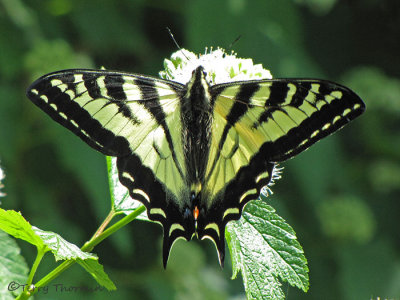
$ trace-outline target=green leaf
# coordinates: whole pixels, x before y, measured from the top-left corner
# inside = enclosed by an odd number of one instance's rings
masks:
[[[284,295],[278,278],[288,283],[301,289],[306,292],[308,289],[309,283],[307,262],[303,252],[302,248],[296,238],[295,232],[281,217],[276,214],[274,209],[261,200],[258,200],[248,203],[239,221],[228,223],[226,235],[232,259],[234,279],[240,270],[243,277],[246,292],[249,299],[284,299]]]
[[[115,286],[104,271],[102,265],[98,261],[98,257],[94,254],[82,251],[80,248],[64,239],[59,235],[53,232],[45,231],[30,225],[30,223],[25,220],[21,214],[12,210],[7,211],[0,208],[0,229],[15,237],[26,241],[36,246],[44,252],[51,251],[55,257],[56,261],[61,260],[75,260],[89,272],[99,284],[105,287],[109,290],[115,290]],[[22,284],[25,280],[17,282]]]
[[[39,249],[47,247],[42,240],[35,232],[32,227],[30,223],[24,219],[24,218],[20,213],[13,210],[5,210],[0,208],[0,229],[6,232],[10,235],[16,238],[24,240],[34,245]]]
[[[45,252],[51,251],[55,257],[56,260],[83,259],[97,259],[96,255],[81,251],[77,246],[68,242],[59,235],[53,232],[45,231],[33,226],[27,221],[24,218],[20,213],[12,210],[4,210],[0,208],[0,229],[15,237],[16,238],[24,240],[34,245],[39,249],[45,249]]]
[[[107,290],[111,291],[112,290],[116,290],[116,287],[105,272],[104,271],[103,267],[97,260],[91,259],[84,260],[78,259],[77,261],[87,272],[91,274],[96,281],[102,286],[103,286],[108,289]]]
[[[98,259],[96,255],[80,250],[80,248],[74,244],[70,243],[64,239],[58,234],[48,231],[44,231],[33,226],[32,227],[35,233],[40,237],[43,242],[53,254],[56,260],[56,261],[61,260],[75,260],[79,259],[83,260],[90,259]]]
[[[112,157],[106,157],[107,161],[107,166],[109,182],[110,192],[112,202],[112,206],[114,211],[124,213],[127,215],[131,213],[135,210],[142,205],[140,202],[131,198],[128,191],[126,187],[121,184],[119,180],[117,167],[116,164],[116,158]],[[136,218],[138,219],[149,221],[146,211],[145,211]]]
[[[68,242],[59,235],[55,233],[41,230],[39,228],[33,227],[35,232],[43,241],[51,251],[55,257],[56,260],[74,260],[82,266],[86,271],[90,273],[95,280],[101,285],[105,287],[109,290],[115,290],[116,288],[114,284],[107,275],[104,271],[103,267],[98,261],[98,257],[94,254],[83,251],[73,244]]]
[[[28,267],[24,259],[20,254],[20,250],[16,242],[9,235],[2,231],[0,231],[0,250],[1,248],[0,257],[0,299],[8,300],[9,299],[16,299],[13,295],[15,292],[15,295],[19,294],[23,289],[21,285],[27,281]]]

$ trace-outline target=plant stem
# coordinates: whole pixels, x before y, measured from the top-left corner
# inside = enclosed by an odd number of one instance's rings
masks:
[[[115,217],[115,212],[111,211],[102,224],[90,240],[85,243],[81,248],[82,251],[89,252],[97,245],[102,241],[115,232],[135,219],[146,209],[144,206],[140,206],[134,211],[130,214],[118,221],[109,228],[105,230],[104,229],[111,220],[114,215]],[[35,290],[32,292],[23,293],[19,295],[18,300],[24,300],[28,298],[36,293],[39,287],[45,286],[54,279],[71,266],[77,262],[74,260],[67,260],[62,263],[35,284]],[[102,229],[100,232],[100,227]],[[34,265],[35,267],[36,259]],[[35,269],[38,267],[36,265]]]
[[[107,229],[103,231],[100,235],[96,236],[93,236],[93,238],[84,244],[81,250],[86,252],[90,251],[98,244],[106,238],[115,232],[135,219],[143,212],[146,210],[145,206],[140,206],[133,212],[120,220]]]
[[[95,238],[101,234],[107,226],[109,223],[113,218],[116,214],[114,210],[112,209],[109,213],[108,215],[92,237],[91,240]]]
[[[30,288],[28,287],[32,284],[34,275],[45,253],[46,253],[45,248],[37,248],[37,252],[38,250],[36,257],[29,274],[27,281],[27,287]]]
[[[17,300],[24,299],[28,299],[33,293],[34,292],[30,290],[31,288],[32,283],[34,275],[44,255],[47,251],[45,251],[45,248],[37,248],[37,253],[36,257],[29,274],[26,285],[25,285],[22,293],[18,296]]]

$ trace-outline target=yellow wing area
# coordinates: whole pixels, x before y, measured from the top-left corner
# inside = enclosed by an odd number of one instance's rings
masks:
[[[54,100],[47,106],[53,108],[58,118],[64,118],[60,123],[68,123],[68,127],[86,141],[100,150],[106,152],[110,144],[114,143],[116,138],[125,138],[131,152],[140,157],[142,164],[153,171],[158,180],[164,183],[168,190],[177,196],[182,189],[185,175],[181,138],[180,101],[176,91],[172,86],[163,81],[128,75],[96,72],[88,72],[84,73],[74,72],[68,81],[53,75],[49,81],[53,94],[67,95],[73,102],[79,105],[80,112],[76,112],[77,106],[72,116],[62,112],[62,104],[56,101],[58,95],[41,96],[41,100],[49,102],[48,97]],[[86,112],[91,116],[80,122],[74,119],[74,115]],[[115,135],[113,139],[102,142],[101,137],[108,131]],[[99,121],[95,125],[87,127],[87,123],[93,120]],[[54,92],[55,87],[58,91]]]
[[[316,81],[307,81],[307,89],[301,83],[285,83],[287,91],[281,99],[271,99],[274,81],[261,81],[256,83],[249,83],[256,87],[249,99],[240,99],[240,93],[243,83],[227,85],[216,97],[214,107],[211,145],[206,174],[207,181],[207,189],[210,194],[214,195],[224,188],[228,182],[232,180],[241,168],[249,164],[251,159],[266,142],[271,148],[271,153],[278,153],[283,156],[288,155],[294,150],[302,145],[308,145],[310,139],[332,126],[336,122],[346,117],[347,113],[353,109],[357,109],[356,105],[350,109],[341,112],[336,117],[328,118],[321,128],[316,128],[309,132],[310,127],[308,127],[305,136],[295,136],[296,144],[274,144],[277,140],[288,135],[290,130],[302,126],[309,126],[302,123],[331,102],[342,97],[342,92],[340,88],[330,90],[328,94],[321,94],[319,90],[321,85]],[[233,124],[228,124],[228,120],[232,120],[232,115],[237,111],[244,111]],[[302,96],[301,103],[297,97],[301,91]],[[275,148],[282,146],[282,150]],[[281,153],[278,151],[286,151]]]
[[[180,118],[180,103],[177,93],[167,85],[157,82],[155,88],[158,94],[157,98],[160,105],[160,109],[163,113],[164,126],[161,125],[159,120],[154,119],[150,112],[140,104],[129,97],[127,104],[135,114],[140,124],[129,128],[129,133],[125,135],[128,139],[132,151],[141,158],[143,164],[151,169],[154,173],[158,180],[162,182],[170,192],[178,196],[184,187],[184,181],[183,179],[186,175],[182,143],[181,137],[182,125]],[[129,96],[129,91],[135,91],[135,85],[124,84],[124,89]],[[151,101],[149,98],[145,101]]]

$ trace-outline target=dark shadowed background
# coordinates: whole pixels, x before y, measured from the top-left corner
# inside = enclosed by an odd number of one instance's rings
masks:
[[[34,225],[42,229],[55,231],[71,242],[81,245],[92,235],[108,212],[110,205],[104,157],[90,148],[71,133],[54,122],[26,98],[25,91],[31,82],[45,73],[67,68],[107,68],[157,76],[163,65],[163,60],[177,49],[165,28],[170,27],[181,47],[203,54],[206,47],[217,46],[234,50],[239,57],[250,58],[270,69],[274,77],[306,77],[329,79],[350,87],[364,100],[367,106],[366,113],[337,134],[326,139],[284,164],[283,178],[277,182],[269,202],[293,227],[309,261],[311,290],[306,294],[283,283],[287,299],[400,299],[400,5],[398,0],[292,0],[264,0],[260,1],[228,0],[160,1],[0,0],[0,159],[6,175],[4,183],[7,196],[1,199],[2,208],[19,210]],[[161,226],[136,220],[94,249],[118,289],[114,292],[37,294],[37,299],[153,299],[245,299],[241,278],[231,281],[231,266],[228,257],[224,271],[220,269],[212,242],[178,242],[174,248],[166,271],[162,269],[161,250]],[[96,282],[79,266],[75,266],[57,278],[56,282],[71,286],[96,286]],[[30,267],[36,251],[32,246],[18,242]],[[50,254],[39,270],[38,279],[56,266]],[[240,40],[228,48],[239,35]]]

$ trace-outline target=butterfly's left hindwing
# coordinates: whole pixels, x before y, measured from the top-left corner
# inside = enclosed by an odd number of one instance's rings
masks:
[[[128,189],[132,198],[140,201],[146,206],[149,219],[160,222],[164,229],[164,262],[166,263],[170,248],[177,237],[183,237],[189,240],[194,232],[194,224],[183,220],[184,206],[183,199],[189,199],[189,192],[186,187],[186,173],[181,141],[180,100],[186,89],[180,84],[143,76],[109,71],[67,70],[46,75],[32,84],[27,93],[29,98],[56,121],[70,130],[92,147],[104,154],[118,157],[117,162],[120,180]]]

